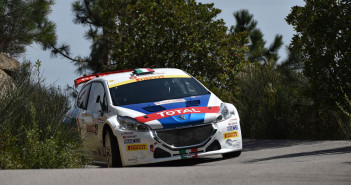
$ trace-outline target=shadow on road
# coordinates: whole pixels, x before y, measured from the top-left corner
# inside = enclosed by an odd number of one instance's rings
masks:
[[[316,144],[321,142],[323,141],[313,141],[289,140],[275,140],[255,139],[244,139],[243,142],[243,151],[254,151],[264,149],[270,149],[287,147],[299,145],[303,145]]]
[[[169,161],[157,163],[140,165],[124,167],[123,168],[143,167],[175,167],[194,166],[200,164],[202,164],[214,162],[224,160],[226,160],[221,157],[213,158],[192,158],[179,160],[173,161]],[[95,163],[88,165],[88,167],[103,168],[107,168],[107,165],[105,164],[98,164]]]
[[[265,161],[279,159],[291,158],[300,157],[310,156],[327,155],[331,155],[340,154],[351,153],[351,147],[341,147],[339,148],[323,150],[308,152],[304,152],[289,154],[277,156],[269,157],[260,159],[256,159],[248,161],[247,162],[247,163],[251,163]]]
[[[157,163],[153,164],[142,165],[134,166],[137,167],[179,167],[190,166],[194,166],[200,164],[215,162],[217,161],[224,160],[222,157],[217,157],[219,158],[196,158],[179,160],[166,162]]]

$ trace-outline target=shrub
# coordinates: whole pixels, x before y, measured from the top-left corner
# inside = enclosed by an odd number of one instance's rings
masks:
[[[329,110],[320,110],[308,95],[309,84],[305,77],[299,72],[282,67],[278,67],[273,63],[266,62],[265,64],[248,64],[238,76],[237,81],[239,91],[236,97],[236,103],[241,119],[242,131],[244,138],[260,138],[283,139],[345,139],[344,135],[342,131],[335,122],[335,117]],[[341,123],[341,115],[340,119],[339,123]]]
[[[23,63],[14,81],[15,85],[0,97],[1,106],[0,107],[0,168],[4,169],[23,168],[63,168],[82,167],[84,164],[83,156],[80,151],[81,141],[77,131],[73,128],[61,124],[64,113],[67,111],[69,104],[67,97],[54,87],[46,87],[40,78],[38,73],[32,71],[29,63]]]

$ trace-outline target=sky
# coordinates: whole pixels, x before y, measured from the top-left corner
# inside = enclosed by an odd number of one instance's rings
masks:
[[[272,43],[276,34],[281,34],[283,37],[284,47],[278,52],[283,60],[286,56],[285,47],[289,44],[294,32],[292,26],[286,23],[285,18],[290,12],[292,7],[296,5],[303,6],[305,2],[302,0],[197,0],[197,2],[206,3],[214,3],[214,7],[222,10],[221,14],[218,15],[217,19],[223,19],[228,27],[235,24],[235,20],[233,16],[233,12],[243,9],[248,9],[250,13],[254,15],[254,19],[258,22],[257,27],[263,32],[267,48],[271,42]],[[56,0],[48,19],[56,23],[56,32],[58,36],[58,43],[64,43],[70,45],[72,56],[88,56],[90,51],[90,42],[84,38],[85,31],[89,28],[73,23],[74,15],[72,11],[72,4],[73,0]],[[73,86],[73,80],[81,76],[81,75],[75,73],[75,67],[69,60],[62,57],[52,57],[49,50],[43,51],[41,47],[35,44],[27,47],[27,51],[19,61],[28,60],[33,63],[39,59],[41,62],[41,76],[46,79],[46,85],[60,86],[61,88],[65,88],[67,84]]]

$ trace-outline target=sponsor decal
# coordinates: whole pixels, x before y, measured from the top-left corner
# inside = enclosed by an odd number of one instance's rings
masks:
[[[238,131],[234,131],[232,132],[224,133],[224,139],[228,139],[238,137]]]
[[[179,150],[179,152],[181,159],[192,158],[197,158],[198,156],[198,148],[194,148],[190,150],[190,153],[186,153],[186,150]]]
[[[237,123],[237,118],[233,118],[229,120],[229,123]]]
[[[192,154],[185,154],[180,156],[182,160],[183,159],[192,158],[197,158],[198,156],[198,154],[196,153]]]
[[[158,74],[153,73],[152,76],[144,75],[133,77],[135,76],[128,77],[131,79],[124,81],[120,82],[110,85],[109,84],[109,88],[111,88],[127,84],[141,81],[148,80],[158,79],[165,78],[192,78],[188,75],[162,75],[154,76]],[[163,73],[158,73],[161,74]]]
[[[229,121],[228,125],[230,126],[237,125],[237,122],[231,123]]]
[[[234,148],[239,148],[240,146],[240,141],[238,141],[229,139],[225,141],[227,142],[226,143],[230,146]]]
[[[198,154],[196,153],[192,153],[190,154],[186,154],[180,155],[181,159],[193,158],[197,158],[198,156]]]
[[[159,75],[161,76],[153,76],[138,78],[136,80],[137,82],[147,80],[151,80],[156,79],[165,78],[164,75]]]
[[[164,76],[165,73],[156,72],[152,73],[145,74],[139,75],[141,74],[130,76],[129,79],[133,80],[134,79],[147,77],[152,76]]]
[[[231,131],[238,130],[238,126],[236,125],[232,125],[234,126],[229,126],[227,127],[227,131]]]
[[[123,136],[123,140],[124,139],[136,138],[138,136],[136,135],[126,135],[128,136]]]
[[[184,99],[174,99],[172,100],[166,100],[154,103],[156,104],[154,105],[161,105],[174,103],[185,102],[187,101]]]
[[[150,151],[153,152],[154,152],[154,145],[150,145]]]
[[[201,113],[201,111],[196,109],[197,108],[192,108],[190,109],[186,108],[184,109],[179,109],[167,111],[165,111],[157,113],[155,113],[161,116],[161,117],[170,116],[182,114],[197,113]]]
[[[137,157],[133,157],[135,158],[129,158],[128,160],[129,162],[136,163],[138,161]]]
[[[228,125],[237,125],[238,123],[238,122],[237,118],[233,118],[229,120]]]
[[[141,139],[140,138],[136,138],[134,139],[124,139],[124,144],[140,143],[141,141]]]
[[[126,146],[127,151],[137,151],[144,150],[148,150],[147,144],[131,144]]]
[[[150,76],[154,76],[158,75],[158,76],[166,74],[163,72],[155,72],[153,73],[149,74],[151,73],[147,74],[137,75],[138,76],[134,75],[128,78],[130,79],[134,79]]]
[[[238,142],[236,142],[233,146],[233,147],[238,148],[240,147],[240,143]]]
[[[88,133],[96,133],[95,125],[86,125],[87,134]]]
[[[219,111],[219,106],[215,106],[211,107],[191,107],[172,109],[168,110],[150,114],[142,116],[136,117],[134,118],[138,121],[142,123],[143,123],[159,119],[166,118],[171,116],[175,116],[184,114],[199,113],[218,113]]]

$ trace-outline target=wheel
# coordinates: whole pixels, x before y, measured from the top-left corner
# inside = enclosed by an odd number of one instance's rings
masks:
[[[109,168],[112,167],[122,167],[122,163],[121,161],[119,149],[116,137],[112,134],[112,131],[108,130],[105,133],[105,140],[104,144],[106,159]]]
[[[228,158],[232,158],[237,157],[241,155],[241,151],[237,151],[235,152],[231,152],[222,154],[223,158],[227,158],[226,159]]]

